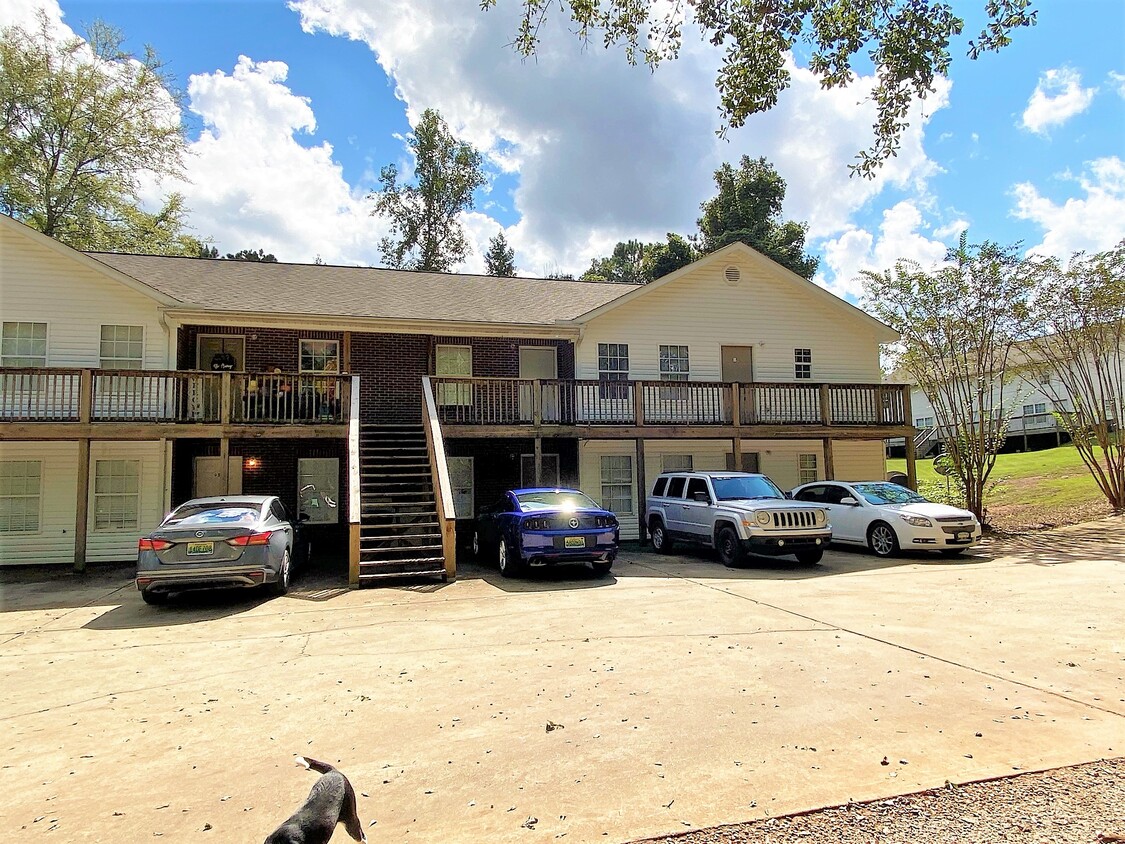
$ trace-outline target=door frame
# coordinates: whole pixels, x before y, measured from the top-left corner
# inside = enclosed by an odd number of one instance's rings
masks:
[[[723,349],[747,349],[750,354],[749,366],[750,370],[750,377],[749,381],[741,381],[738,383],[753,383],[754,365],[753,344],[720,344],[720,380],[724,382],[729,382],[736,379],[731,379],[725,378],[722,371],[724,362],[724,358]]]
[[[243,372],[247,371],[246,366],[246,334],[200,333],[196,335],[195,350],[196,369],[203,371],[205,368],[200,358],[201,346],[201,340],[205,338],[212,339],[233,340],[239,340],[242,344],[242,368],[234,371]]]

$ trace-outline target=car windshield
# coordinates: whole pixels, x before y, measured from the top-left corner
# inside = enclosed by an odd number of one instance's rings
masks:
[[[867,502],[874,505],[928,503],[928,499],[917,493],[901,485],[890,483],[862,483],[851,485]]]
[[[194,505],[185,505],[168,516],[163,523],[166,526],[184,527],[203,526],[247,526],[255,524],[259,520],[260,510],[249,505],[233,505],[229,503]]]
[[[532,512],[540,510],[551,510],[574,511],[580,509],[598,509],[598,505],[591,499],[581,492],[570,490],[519,492],[516,497],[522,512]]]
[[[712,477],[711,482],[718,500],[761,499],[785,499],[784,493],[765,476],[730,476],[728,477]]]

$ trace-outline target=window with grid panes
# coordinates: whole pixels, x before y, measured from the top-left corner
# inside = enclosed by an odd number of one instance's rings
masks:
[[[798,465],[799,467],[799,484],[811,483],[818,480],[818,455],[815,453],[804,453],[799,455]]]
[[[14,367],[45,367],[47,363],[47,324],[31,322],[5,322],[0,327],[0,365]]]
[[[601,457],[601,503],[603,508],[619,515],[629,515],[634,513],[632,496],[633,474],[633,458],[629,455],[609,455]]]
[[[934,416],[927,416],[925,417],[918,417],[915,421],[915,427],[922,428],[934,427]]]
[[[0,465],[0,534],[37,533],[40,528],[40,513],[42,466],[41,461],[2,461]]]
[[[1047,411],[1046,403],[1036,403],[1023,406],[1023,415],[1027,416],[1034,415],[1045,414]]]
[[[614,384],[605,382],[629,381],[629,344],[608,343],[598,343],[598,369],[600,385],[599,392],[601,398],[619,399],[626,398],[628,394],[628,384]]]
[[[690,368],[688,346],[684,345],[659,345],[659,357],[660,379],[664,381],[689,381]],[[665,400],[672,400],[679,401],[688,399],[686,388],[664,387],[660,391],[660,399]]]
[[[104,369],[114,369],[137,370],[143,368],[143,326],[103,325],[101,329],[100,342],[100,367]]]
[[[330,372],[335,373],[340,371],[339,362],[339,341],[333,340],[299,340],[299,359],[300,372],[308,372],[321,373]]]
[[[95,464],[94,481],[94,531],[134,530],[139,524],[140,482],[140,462],[135,460],[96,460]]]
[[[812,379],[812,358],[811,349],[805,348],[799,348],[794,350],[795,379]]]
[[[693,468],[693,455],[689,454],[667,454],[662,456],[662,472],[679,471],[691,471]]]

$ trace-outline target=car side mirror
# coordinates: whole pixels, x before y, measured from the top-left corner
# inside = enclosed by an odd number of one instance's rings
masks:
[[[854,497],[846,496],[841,498],[839,502],[841,505],[854,506],[858,506],[858,501]]]
[[[694,493],[692,497],[694,501],[707,504],[711,503],[710,497],[708,493],[704,491],[698,491]]]

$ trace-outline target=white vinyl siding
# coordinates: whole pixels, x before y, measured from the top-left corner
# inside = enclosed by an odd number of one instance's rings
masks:
[[[143,368],[144,354],[144,326],[112,325],[102,325],[101,330],[99,366],[104,369],[116,369],[133,370]]]
[[[0,534],[31,534],[38,533],[40,525],[42,462],[35,460],[22,460],[18,461],[0,461]]]
[[[655,380],[660,378],[660,343],[670,341],[690,347],[690,379],[702,381],[721,381],[721,346],[753,344],[754,375],[759,382],[790,382],[794,380],[794,348],[808,348],[816,361],[815,380],[849,383],[876,383],[882,380],[877,329],[859,314],[823,301],[810,284],[783,277],[783,271],[741,256],[732,259],[729,255],[711,262],[706,260],[676,280],[644,292],[635,299],[589,321],[576,348],[576,378],[585,379],[599,378],[599,347],[603,344],[628,344],[630,375],[632,379]],[[742,278],[736,286],[724,282],[724,267],[736,264]]]
[[[833,471],[835,478],[850,481],[876,481],[886,478],[885,451],[883,441],[833,441]]]
[[[175,366],[174,344],[161,320],[160,306],[156,300],[48,246],[6,225],[0,228],[0,289],[4,322],[49,323],[46,346],[37,364],[55,367],[96,368],[102,364],[102,327],[119,325],[143,328],[143,369],[169,369]],[[12,365],[5,353],[2,365]]]
[[[136,531],[139,525],[141,474],[139,460],[96,460],[93,475],[94,501],[94,516],[92,528],[95,532],[120,531]]]
[[[0,327],[0,366],[21,367],[45,367],[47,363],[47,323],[4,321]]]

